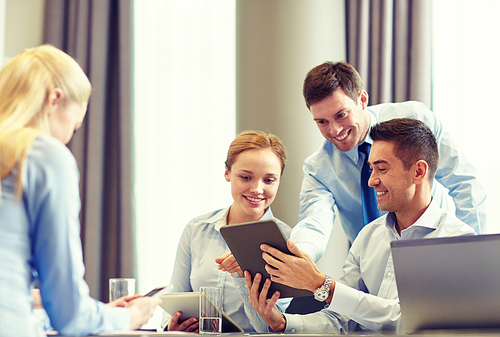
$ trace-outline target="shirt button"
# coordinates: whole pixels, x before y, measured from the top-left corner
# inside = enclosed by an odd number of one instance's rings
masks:
[[[388,276],[392,276],[392,272],[388,272]]]
[[[296,333],[294,332],[297,330],[293,329],[291,331],[292,333]]]

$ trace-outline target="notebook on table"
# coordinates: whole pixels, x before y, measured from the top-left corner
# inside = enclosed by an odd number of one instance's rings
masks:
[[[391,247],[402,317],[403,327],[406,333],[413,333],[436,329],[500,329],[500,234],[393,241]]]

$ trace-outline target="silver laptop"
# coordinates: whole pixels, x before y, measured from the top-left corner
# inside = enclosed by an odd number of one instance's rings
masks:
[[[395,241],[391,243],[391,247],[400,302],[403,326],[406,333],[412,333],[432,329],[467,329],[500,328],[500,234]]]

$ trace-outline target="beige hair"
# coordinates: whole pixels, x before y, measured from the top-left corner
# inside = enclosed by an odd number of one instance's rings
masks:
[[[228,150],[225,165],[230,172],[232,166],[236,160],[237,156],[243,151],[256,149],[258,150],[270,148],[276,155],[279,158],[281,166],[281,175],[285,167],[286,156],[284,147],[280,139],[276,136],[259,131],[249,131],[245,131],[239,134],[233,141]]]
[[[50,129],[48,121],[49,95],[52,90],[56,88],[62,90],[62,103],[75,102],[88,102],[91,92],[91,86],[87,77],[79,65],[72,57],[60,50],[50,45],[42,45],[38,47],[25,50],[4,65],[0,71],[0,180],[9,174],[13,174],[16,185],[16,193],[19,197],[22,192],[22,183],[21,174],[24,161],[36,137],[40,132],[50,134]]]

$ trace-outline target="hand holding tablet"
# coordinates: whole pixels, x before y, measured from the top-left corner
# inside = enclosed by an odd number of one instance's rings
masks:
[[[248,270],[253,278],[256,273],[260,273],[264,280],[271,277],[265,268],[266,262],[262,257],[262,251],[260,248],[261,244],[266,244],[277,249],[286,254],[294,255],[287,249],[286,240],[274,219],[229,225],[221,227],[220,231],[230,249],[239,265],[242,271]],[[280,298],[293,297],[311,296],[312,292],[306,290],[294,288],[278,283],[272,282],[268,295],[269,299],[275,291],[280,291]],[[260,290],[262,289],[263,283],[261,281]]]

